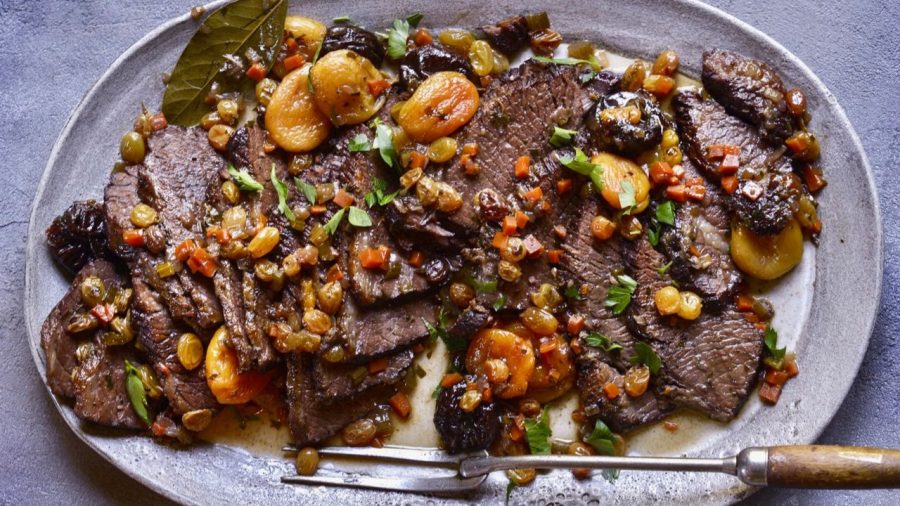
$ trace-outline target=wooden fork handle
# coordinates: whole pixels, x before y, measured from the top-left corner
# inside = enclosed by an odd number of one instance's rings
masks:
[[[767,482],[769,486],[796,488],[900,488],[900,450],[845,446],[810,445],[768,447]]]

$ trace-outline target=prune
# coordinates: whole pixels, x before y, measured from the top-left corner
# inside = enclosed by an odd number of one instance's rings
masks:
[[[501,428],[501,424],[498,405],[494,402],[488,403],[483,402],[470,412],[464,412],[460,406],[460,400],[466,391],[466,381],[461,381],[450,387],[442,389],[438,398],[434,419],[435,426],[442,439],[445,449],[452,454],[480,450],[488,448],[498,436]]]
[[[471,66],[466,58],[449,50],[445,46],[438,44],[429,44],[417,48],[408,52],[400,64],[400,82],[403,87],[410,90],[414,89],[429,76],[435,73],[443,71],[453,71],[461,73],[472,79],[473,75]]]
[[[451,265],[446,259],[440,258],[434,258],[425,263],[423,268],[425,276],[429,283],[433,285],[443,285],[448,281],[451,274]]]
[[[385,56],[385,50],[375,34],[360,27],[352,25],[339,25],[328,28],[320,52],[320,57],[330,52],[342,49],[348,49],[370,60],[376,67],[380,66]]]
[[[108,247],[105,218],[102,204],[92,200],[74,202],[63,214],[54,219],[46,232],[47,242],[53,256],[69,273],[75,274],[85,265],[94,259],[103,258],[113,258]]]
[[[482,30],[492,47],[508,55],[512,54],[523,48],[529,41],[529,33],[527,19],[523,16],[512,16],[512,17],[502,20],[493,25],[482,26]]]
[[[588,118],[588,127],[594,144],[604,150],[613,150],[626,155],[635,155],[654,147],[662,141],[663,127],[662,116],[659,106],[653,98],[638,93],[626,92],[618,92],[604,98],[598,102]]]

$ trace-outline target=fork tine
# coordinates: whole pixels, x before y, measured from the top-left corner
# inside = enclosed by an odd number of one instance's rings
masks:
[[[377,477],[355,474],[348,474],[341,476],[283,476],[281,482],[291,484],[322,485],[342,486],[346,487],[398,491],[438,494],[451,494],[471,491],[479,487],[486,479],[487,475],[462,479],[455,476],[435,477],[401,477],[395,478]]]
[[[404,462],[411,462],[441,465],[459,464],[462,459],[474,456],[471,454],[451,455],[442,450],[435,448],[412,447],[395,445],[387,445],[381,448],[369,447],[350,447],[340,446],[319,448],[318,453],[324,456],[340,456],[389,460]],[[283,451],[295,452],[296,448],[292,446],[286,446]]]

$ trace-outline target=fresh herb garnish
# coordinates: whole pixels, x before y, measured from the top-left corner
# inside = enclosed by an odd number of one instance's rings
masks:
[[[592,446],[600,455],[607,456],[615,456],[614,434],[602,420],[597,420],[591,434],[583,440]],[[619,476],[619,469],[607,469],[602,472],[603,477],[612,484]]]
[[[786,354],[786,347],[778,348],[777,345],[778,335],[774,328],[768,327],[764,334],[764,342],[767,356],[763,359],[765,364],[771,367],[779,370],[783,367],[785,354]]]
[[[585,299],[587,297],[581,292],[581,288],[575,284],[571,284],[565,289],[564,296],[569,299],[580,301]]]
[[[589,159],[581,149],[576,148],[574,156],[568,154],[559,158],[559,162],[567,168],[585,176],[589,176],[599,193],[603,186],[602,177],[603,169],[602,165],[595,164],[591,163]]]
[[[666,274],[673,264],[673,261],[669,261],[669,262],[657,268],[657,272],[660,276],[664,276]]]
[[[571,143],[573,136],[578,133],[576,130],[564,129],[554,125],[554,130],[552,135],[549,141],[551,145],[557,147],[561,147],[567,145]]]
[[[594,332],[590,332],[584,339],[586,344],[593,347],[602,349],[608,353],[616,351],[623,350],[622,346],[610,340],[607,336]]]
[[[443,341],[450,352],[459,352],[465,350],[468,344],[466,339],[460,336],[454,336],[450,334],[446,328],[443,311],[442,309],[437,322],[436,326],[423,319],[427,331],[430,339],[433,343],[439,339]]]
[[[436,386],[431,395],[432,399],[437,399],[439,396],[443,388],[439,381],[439,383]]]
[[[661,360],[654,350],[647,344],[643,342],[637,341],[634,346],[635,355],[630,358],[630,362],[633,364],[645,364],[650,370],[651,374],[657,374],[661,366]]]
[[[656,221],[674,227],[675,225],[675,203],[670,200],[664,200],[661,204],[656,207]]]
[[[623,181],[621,184],[621,189],[618,193],[619,200],[621,209],[624,214],[628,214],[636,205],[636,195],[634,185],[629,181]]]
[[[515,480],[508,476],[509,481],[506,488],[505,499],[507,505],[508,505],[510,497],[512,490],[518,486],[518,484]]]
[[[276,191],[278,198],[278,208],[283,215],[292,223],[295,221],[296,217],[290,208],[287,203],[288,186],[276,176],[276,164],[273,162],[271,167],[270,176],[271,181]]]
[[[138,370],[129,361],[125,360],[126,382],[126,390],[131,404],[135,412],[142,421],[148,426],[151,424],[148,412],[148,403],[145,388],[139,376]]]
[[[647,238],[649,243],[654,247],[658,246],[659,236],[659,225],[658,223],[654,226],[648,227],[647,234]]]
[[[342,16],[334,17],[333,20],[334,23],[347,23],[352,22],[352,18],[349,16],[344,15],[346,16]]]
[[[303,194],[306,199],[311,205],[315,205],[317,200],[317,191],[315,186],[300,179],[295,177],[294,179],[295,185],[299,191]]]
[[[346,212],[346,208],[342,208],[335,213],[329,220],[324,227],[329,235],[333,235],[336,231],[342,220]]]
[[[368,137],[364,133],[360,133],[348,141],[348,150],[351,152],[366,152],[372,150],[372,145]]]
[[[272,65],[283,37],[284,25],[288,4],[286,0],[239,0],[220,8],[207,17],[182,52],[167,84],[161,108],[169,124],[188,126],[196,125],[209,110],[206,100],[214,83],[219,83],[222,92],[236,91],[249,80],[243,78],[244,69],[239,69],[241,79],[223,79],[223,73],[236,69],[235,55],[239,55],[241,65],[251,65],[243,57],[251,47],[266,73]]]
[[[364,210],[360,208],[352,205],[349,209],[348,222],[349,220],[350,224],[356,227],[369,227],[372,225],[372,221],[368,213]]]
[[[393,201],[400,192],[399,190],[389,194],[385,194],[388,185],[386,181],[377,177],[373,178],[373,185],[372,190],[365,195],[364,199],[368,207],[372,208],[379,205],[384,206]]]
[[[389,167],[399,167],[398,156],[393,144],[393,132],[391,128],[380,121],[375,121],[376,135],[373,147],[378,149],[382,159]]]
[[[478,279],[469,272],[465,272],[464,276],[466,279],[467,283],[475,289],[477,293],[481,294],[486,293],[495,293],[498,289],[498,282],[496,279],[484,281]]]
[[[237,170],[233,165],[229,164],[227,170],[230,175],[241,190],[248,191],[262,191],[264,186],[254,179],[245,169]]]
[[[404,19],[395,19],[392,28],[388,29],[388,48],[387,53],[390,58],[394,60],[402,59],[405,56],[407,48],[407,40],[409,33],[410,27],[416,27],[424,16],[422,13],[415,13]]]
[[[616,276],[617,284],[609,287],[604,305],[611,309],[614,315],[621,315],[631,302],[632,296],[637,286],[637,282],[629,276],[624,274]]]
[[[582,84],[584,84],[588,82],[594,78],[597,74],[596,72],[592,70],[588,70],[583,73],[579,76]]]
[[[551,433],[549,422],[549,417],[548,408],[545,408],[537,418],[526,418],[524,422],[526,439],[531,454],[540,455],[549,455],[551,451],[549,440]]]
[[[536,56],[532,59],[541,63],[549,63],[563,65],[572,65],[585,64],[592,65],[592,61],[567,57],[553,58],[540,56]]]
[[[505,305],[506,307],[506,295],[505,293],[501,293],[499,297],[498,296],[494,303],[490,306],[494,308],[494,311],[500,311]]]

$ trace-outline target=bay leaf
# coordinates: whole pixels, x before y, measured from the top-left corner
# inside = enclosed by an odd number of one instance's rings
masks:
[[[238,90],[248,79],[242,72],[238,75],[226,75],[222,72],[229,67],[229,59],[242,58],[245,67],[249,67],[245,54],[249,49],[256,53],[267,70],[272,66],[278,47],[282,40],[287,7],[287,0],[238,0],[213,12],[202,24],[183,51],[172,73],[163,98],[162,111],[170,124],[189,126],[197,124],[203,116],[212,110],[205,102],[214,82],[218,82],[224,92]]]

